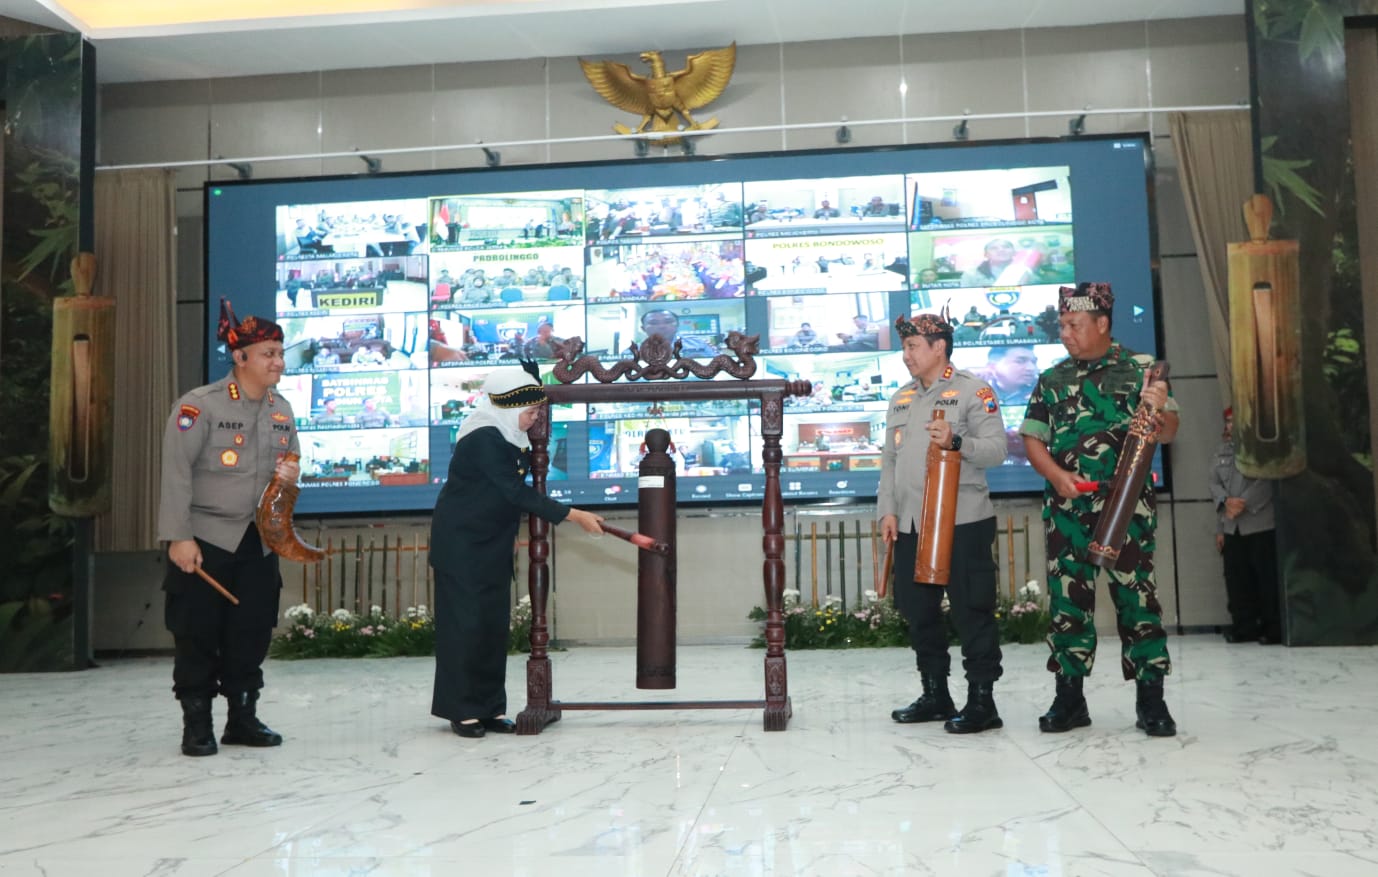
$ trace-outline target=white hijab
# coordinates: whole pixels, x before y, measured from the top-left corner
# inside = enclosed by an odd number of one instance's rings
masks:
[[[519,448],[527,448],[530,444],[527,434],[519,425],[521,415],[529,406],[514,408],[503,408],[493,404],[489,396],[509,392],[522,386],[540,386],[540,382],[520,367],[503,367],[492,371],[484,382],[482,389],[483,394],[476,403],[473,411],[464,419],[456,439],[456,443],[475,430],[487,427],[496,427],[508,443]]]

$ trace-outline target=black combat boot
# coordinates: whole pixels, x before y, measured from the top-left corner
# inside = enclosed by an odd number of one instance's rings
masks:
[[[1055,700],[1047,712],[1038,719],[1041,732],[1059,733],[1090,725],[1091,721],[1083,693],[1083,685],[1084,677],[1070,677],[1057,673]]]
[[[892,719],[901,723],[913,723],[939,721],[945,721],[956,715],[957,711],[949,693],[946,676],[940,677],[921,672],[922,695],[909,705],[892,711]]]
[[[226,697],[229,702],[229,714],[220,743],[242,745],[254,747],[272,747],[282,744],[282,737],[257,719],[256,713],[257,691],[227,693]]]
[[[218,748],[214,737],[211,698],[202,697],[185,697],[180,699],[183,716],[183,731],[181,749],[183,755],[197,757],[217,754]]]
[[[1151,681],[1137,680],[1137,693],[1136,712],[1137,716],[1136,727],[1144,731],[1149,737],[1170,737],[1176,735],[1176,725],[1164,701],[1162,679]]]
[[[969,682],[967,702],[959,714],[945,723],[943,728],[950,733],[960,734],[975,733],[1003,727],[1003,722],[997,712],[993,697],[993,681]]]

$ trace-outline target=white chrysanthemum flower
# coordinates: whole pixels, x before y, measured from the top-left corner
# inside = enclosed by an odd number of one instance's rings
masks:
[[[308,621],[313,617],[314,613],[308,604],[302,603],[288,608],[283,614],[286,619],[293,621]]]
[[[531,601],[530,595],[524,595],[518,599],[518,605],[529,605]]]
[[[867,589],[863,594],[864,599],[868,602],[875,602],[880,598],[877,591]]]
[[[1024,585],[1021,592],[1024,597],[1035,597],[1041,594],[1041,588],[1037,579],[1030,579]]]
[[[837,595],[830,594],[825,597],[824,602],[824,606],[833,606],[841,603],[841,598]]]
[[[375,616],[381,616],[384,612],[383,607],[376,605],[371,605],[370,608],[370,615]]]
[[[331,617],[335,620],[345,622],[352,620],[353,616],[347,609],[341,608],[335,610],[331,613]]]

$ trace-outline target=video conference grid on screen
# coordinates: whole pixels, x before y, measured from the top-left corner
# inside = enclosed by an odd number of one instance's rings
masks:
[[[813,395],[786,401],[782,485],[787,499],[875,495],[888,398],[908,380],[893,325],[896,316],[947,308],[954,327],[954,362],[992,383],[1009,437],[1010,460],[989,475],[996,493],[1040,490],[1016,432],[1038,373],[1066,355],[1057,338],[1057,287],[1083,279],[1110,280],[1117,290],[1116,336],[1138,350],[1153,350],[1155,337],[1144,139],[1104,138],[940,148],[786,154],[712,161],[632,162],[500,171],[218,185],[207,188],[208,298],[230,297],[239,313],[273,313],[284,328],[287,366],[280,388],[296,411],[303,455],[300,514],[429,509],[446,475],[454,438],[490,369],[534,358],[548,381],[560,341],[578,336],[588,352],[610,362],[652,332],[680,342],[682,355],[709,360],[732,330],[760,336],[757,378],[809,379]],[[578,504],[631,502],[644,432],[657,425],[671,432],[681,502],[759,499],[764,487],[759,415],[747,401],[666,404],[655,417],[641,404],[566,405],[552,410],[550,495]],[[207,370],[215,378],[229,366],[224,348],[212,341]]]

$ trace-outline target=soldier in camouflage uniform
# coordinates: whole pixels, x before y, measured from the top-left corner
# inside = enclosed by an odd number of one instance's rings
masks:
[[[1091,724],[1081,684],[1094,665],[1096,642],[1094,619],[1096,569],[1087,558],[1087,549],[1106,498],[1105,491],[1081,493],[1074,482],[1081,480],[1110,485],[1131,417],[1142,399],[1159,411],[1159,443],[1172,441],[1178,426],[1177,407],[1164,380],[1149,382],[1146,372],[1153,358],[1124,349],[1111,336],[1113,296],[1108,283],[1084,283],[1059,290],[1060,337],[1070,357],[1042,373],[1032,394],[1021,429],[1030,463],[1047,481],[1043,514],[1048,562],[1051,621],[1049,670],[1057,674],[1056,699],[1039,724],[1043,732],[1061,732]],[[1163,700],[1163,679],[1171,670],[1153,574],[1155,498],[1151,483],[1146,480],[1128,529],[1127,541],[1113,570],[1108,570],[1110,593],[1116,607],[1124,677],[1137,682],[1137,726],[1151,736],[1173,736],[1176,726]]]
[[[210,705],[219,692],[229,701],[229,715],[221,743],[263,747],[280,745],[282,738],[256,718],[256,705],[263,682],[262,666],[277,618],[281,583],[277,557],[262,544],[254,519],[259,497],[276,473],[296,481],[299,464],[283,460],[286,452],[299,453],[293,410],[287,400],[273,391],[283,372],[283,332],[276,323],[252,316],[237,324],[223,299],[219,336],[231,352],[234,370],[217,382],[190,391],[179,399],[168,419],[164,437],[158,535],[168,543],[165,622],[174,639],[173,689],[183,711],[182,754],[199,757],[217,753]],[[200,567],[239,599],[235,606],[197,576]]]

